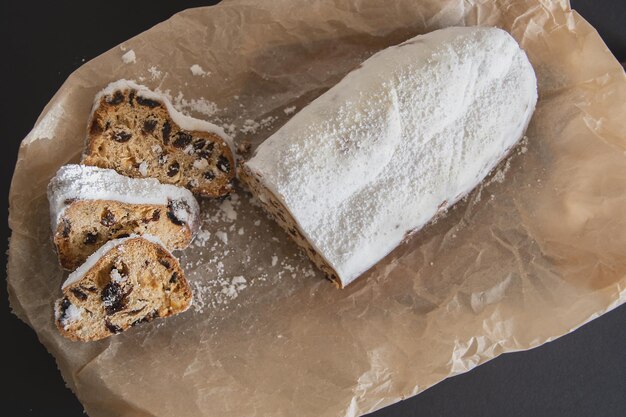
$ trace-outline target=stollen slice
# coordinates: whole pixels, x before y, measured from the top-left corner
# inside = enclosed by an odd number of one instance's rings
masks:
[[[192,304],[192,293],[177,259],[163,247],[158,239],[152,236],[131,236],[126,238],[113,240],[104,245],[88,258],[86,262],[70,275],[62,286],[63,296],[55,304],[54,312],[56,325],[62,335],[76,341],[90,341],[102,339],[121,332],[133,326],[159,318],[171,316],[185,311]]]
[[[232,192],[232,182],[235,176],[235,162],[231,141],[222,128],[208,122],[184,115],[176,110],[165,96],[129,80],[120,80],[109,85],[96,95],[89,123],[82,163],[112,169],[124,175],[137,178],[156,177],[160,182],[188,188],[195,194],[205,197],[219,197]]]
[[[190,244],[199,227],[199,206],[192,193],[185,188],[160,183],[152,178],[136,179],[120,175],[114,170],[82,165],[66,165],[61,167],[49,184],[48,190],[53,238],[61,266],[71,271],[83,263],[86,258],[109,240],[128,236],[132,234],[149,234],[158,237],[168,250],[183,250]]]

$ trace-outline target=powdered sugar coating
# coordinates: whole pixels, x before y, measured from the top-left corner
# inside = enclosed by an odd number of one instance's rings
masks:
[[[171,252],[166,248],[158,237],[151,235],[140,235],[133,234],[127,237],[116,239],[109,241],[88,257],[85,262],[69,275],[64,283],[63,282],[62,289],[63,289],[83,278],[86,273],[97,263],[97,261],[109,251],[131,239],[143,239],[161,246],[164,251],[171,255]]]
[[[162,184],[154,178],[132,178],[121,175],[114,170],[82,165],[71,164],[60,167],[48,186],[48,198],[50,207],[52,230],[55,234],[58,224],[61,219],[66,208],[75,200],[110,200],[130,204],[140,204],[167,205],[172,202],[176,209],[176,215],[179,220],[187,223],[193,236],[197,230],[199,223],[199,206],[193,195],[188,189],[169,184]]]
[[[206,132],[214,134],[222,138],[229,146],[234,155],[235,149],[231,136],[227,135],[223,128],[207,121],[194,118],[186,115],[178,111],[172,104],[167,96],[153,91],[143,85],[138,84],[131,80],[121,79],[111,83],[97,94],[94,100],[94,106],[92,110],[91,115],[95,112],[104,96],[112,95],[116,91],[122,91],[132,89],[136,90],[138,96],[149,99],[160,101],[164,103],[171,118],[179,127],[185,130]]]
[[[258,148],[255,155],[246,165],[255,176],[276,195],[289,210],[306,238],[316,250],[335,270],[345,287],[396,247],[407,234],[424,226],[443,208],[451,205],[477,186],[522,136],[533,113],[537,98],[535,74],[525,54],[509,34],[497,28],[459,27],[443,29],[419,36],[375,54],[336,85],[297,114]]]

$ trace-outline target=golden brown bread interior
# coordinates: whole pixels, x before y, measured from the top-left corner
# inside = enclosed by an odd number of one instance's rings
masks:
[[[72,340],[83,341],[98,340],[123,331],[138,324],[150,321],[156,318],[167,317],[184,311],[191,305],[192,293],[178,262],[170,253],[157,243],[140,237],[130,237],[102,253],[94,263],[88,260],[89,267],[84,272],[82,267],[69,277],[63,289],[64,296],[55,303],[55,322],[62,335]],[[116,243],[114,240],[110,245],[106,245],[103,250]]]
[[[62,267],[69,270],[74,270],[80,265],[94,252],[109,240],[126,237],[135,234],[141,235],[148,234],[158,237],[168,250],[182,250],[190,244],[193,236],[189,225],[176,217],[172,205],[131,204],[107,200],[79,200],[72,203],[66,208],[54,234],[53,239]]]
[[[232,191],[232,181],[235,175],[235,163],[233,154],[227,142],[216,134],[197,130],[184,130],[174,121],[163,100],[143,97],[141,92],[134,88],[116,90],[97,99],[94,111],[89,122],[86,145],[82,163],[115,170],[121,174],[132,177],[154,177],[163,183],[172,184],[188,188],[195,194],[208,197],[222,196]]]

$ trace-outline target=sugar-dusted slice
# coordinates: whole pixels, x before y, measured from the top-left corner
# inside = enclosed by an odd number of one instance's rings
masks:
[[[114,170],[82,165],[67,165],[61,167],[49,184],[48,189],[53,237],[61,265],[66,269],[73,270],[85,261],[87,257],[109,240],[136,234],[148,234],[157,236],[168,250],[181,250],[189,245],[199,226],[199,209],[198,204],[191,192],[185,188],[159,183],[155,178],[133,179],[119,174]]]
[[[110,241],[89,257],[86,262],[70,275],[62,286],[63,297],[55,303],[55,322],[62,335],[72,340],[83,341],[98,340],[123,331],[138,324],[184,312],[192,303],[192,293],[177,259],[163,247],[157,238],[150,236],[132,236]]]
[[[229,138],[222,128],[202,120],[191,118],[177,111],[165,96],[128,80],[120,80],[110,84],[96,96],[92,113],[89,122],[85,149],[82,162],[85,164],[114,169],[124,175],[132,177],[153,177],[162,182],[189,188],[194,194],[207,197],[220,197],[230,192],[235,174],[235,164],[232,145]]]

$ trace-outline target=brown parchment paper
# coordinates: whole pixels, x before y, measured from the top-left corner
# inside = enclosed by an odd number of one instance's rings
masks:
[[[14,312],[35,329],[41,341],[56,358],[64,378],[92,416],[357,416],[416,394],[447,377],[464,372],[504,352],[531,348],[560,336],[624,302],[626,296],[626,81],[624,72],[593,29],[563,1],[430,1],[420,0],[250,1],[240,0],[181,13],[91,61],[72,74],[45,109],[21,147],[10,194],[9,291]],[[242,191],[224,206],[214,201],[204,201],[203,238],[180,256],[196,294],[194,309],[171,319],[138,327],[108,340],[85,344],[66,341],[54,330],[51,307],[65,275],[57,265],[50,238],[46,184],[61,164],[78,160],[93,95],[113,79],[131,78],[170,93],[194,115],[228,126],[238,140],[259,144],[290,117],[290,106],[299,110],[373,53],[415,35],[450,25],[496,25],[509,31],[525,49],[537,72],[540,98],[525,141],[488,181],[442,218],[393,252],[369,273],[344,290],[337,290],[320,276],[287,238]],[[121,55],[133,49],[136,62],[124,63]],[[193,75],[189,68],[196,63],[207,74]],[[213,102],[213,111],[193,104]]]

